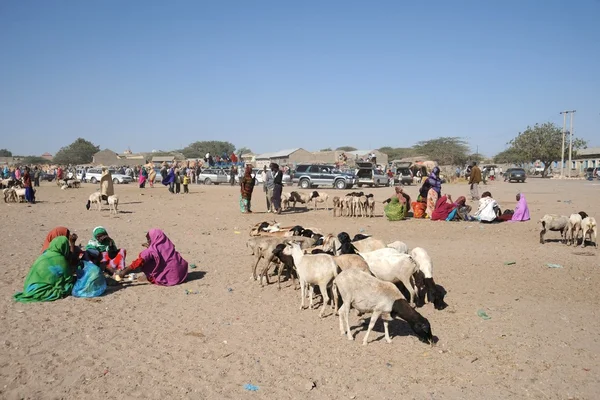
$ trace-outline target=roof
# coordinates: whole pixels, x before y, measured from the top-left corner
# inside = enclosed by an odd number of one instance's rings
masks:
[[[600,147],[591,147],[585,149],[577,150],[576,154],[578,156],[593,155],[600,154]]]
[[[41,155],[42,157],[47,156],[51,156],[53,155],[48,152],[46,152]]]
[[[302,148],[294,148],[292,149],[281,150],[277,152],[265,153],[256,156],[256,159],[266,159],[279,158],[286,157],[301,149]]]

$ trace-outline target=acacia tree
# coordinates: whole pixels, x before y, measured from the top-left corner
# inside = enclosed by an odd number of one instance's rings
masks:
[[[410,157],[415,155],[415,151],[411,148],[395,148],[388,146],[378,149],[378,151],[387,155],[389,160],[396,160],[401,159],[406,157]]]
[[[198,159],[204,157],[206,153],[210,153],[212,155],[216,155],[220,156],[221,154],[225,153],[229,155],[235,151],[235,147],[232,143],[223,141],[198,141],[188,145],[188,146],[181,150],[185,157],[190,158],[194,158]]]
[[[0,157],[12,157],[12,152],[6,149],[0,149]]]
[[[60,164],[73,164],[75,165],[91,163],[93,160],[93,155],[99,151],[99,147],[88,141],[82,138],[78,138],[68,146],[61,148],[53,158],[53,162]]]
[[[553,162],[560,161],[563,156],[561,153],[562,147],[562,130],[556,125],[550,122],[542,124],[536,124],[532,127],[528,126],[524,131],[519,133],[516,137],[509,142],[510,148],[505,151],[513,157],[515,157],[523,162],[532,162],[539,160],[544,163],[544,170],[541,176],[546,177],[548,169]],[[586,140],[578,139],[574,139],[572,147],[574,151],[587,146]],[[565,155],[568,154],[568,146],[565,146]]]
[[[415,144],[414,149],[417,153],[426,155],[441,165],[463,165],[469,160],[470,149],[468,144],[465,139],[458,137],[442,137],[425,141],[421,141]]]
[[[342,146],[335,149],[338,151],[342,151],[347,152],[356,151],[357,149],[357,148],[350,146]]]
[[[245,154],[252,153],[252,150],[250,148],[246,147],[243,147],[237,150],[237,154],[241,155]]]

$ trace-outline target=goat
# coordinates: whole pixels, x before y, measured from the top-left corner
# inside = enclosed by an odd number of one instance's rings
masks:
[[[371,272],[367,263],[364,258],[357,254],[342,254],[334,257],[334,261],[338,267],[342,271],[347,269],[354,268],[358,269],[371,275]]]
[[[339,319],[340,333],[347,336],[348,340],[354,340],[350,330],[349,319],[350,308],[356,308],[360,316],[368,312],[372,313],[367,331],[361,344],[367,345],[369,335],[379,317],[383,320],[386,342],[391,343],[387,322],[393,319],[402,319],[407,322],[420,341],[427,343],[433,343],[433,336],[429,321],[409,305],[395,285],[389,282],[382,281],[362,271],[352,268],[341,272],[335,279],[334,283],[340,293],[343,303],[339,310]]]
[[[374,237],[370,237],[359,241],[353,242],[352,243],[359,252],[369,252],[374,251],[379,249],[383,249],[387,247],[385,243],[378,239],[372,238]]]
[[[590,243],[593,240],[596,248],[598,248],[597,235],[597,225],[596,221],[594,217],[587,217],[582,220],[582,247],[585,247],[585,241],[587,236],[589,235]]]
[[[357,234],[353,237],[352,242],[354,242],[359,241],[371,237],[370,235],[358,234]]]
[[[281,206],[282,210],[287,210],[289,207],[289,198],[290,198],[289,194],[286,193],[282,193],[281,198]]]
[[[305,255],[297,243],[293,242],[284,248],[284,253],[292,256],[294,261],[300,282],[301,296],[301,305],[300,309],[304,309],[304,304],[307,290],[306,287],[308,284],[309,308],[313,309],[313,294],[314,286],[318,284],[323,300],[323,304],[319,316],[323,317],[326,306],[329,302],[329,297],[327,291],[327,287],[334,279],[337,275],[337,266],[334,261],[332,256],[324,254]],[[338,298],[336,288],[334,284],[332,288],[333,296],[333,307],[337,312]]]
[[[581,230],[581,226],[583,218],[580,214],[571,214],[568,221],[566,233],[565,238],[568,246],[574,243],[577,247],[579,233]]]
[[[367,198],[367,207],[370,219],[374,217],[375,204],[375,201],[373,195],[368,195]]]
[[[107,202],[108,200],[109,208],[111,213],[118,214],[118,208],[119,200],[118,196],[114,195],[110,195],[112,196],[108,196]]]
[[[7,188],[3,189],[3,191],[4,199],[5,203],[12,202],[18,202],[19,200],[16,190],[14,187],[9,187],[11,188]]]
[[[409,299],[411,306],[415,306],[415,291],[413,285],[414,280],[413,276],[418,270],[418,265],[410,255],[399,253],[394,249],[388,248],[384,248],[370,252],[358,252],[365,260],[374,276],[384,281],[395,283],[401,282],[405,286],[409,293]]]
[[[12,190],[14,191],[13,198],[15,202],[21,202],[25,201],[25,188],[23,188],[13,187]],[[35,189],[33,189],[33,190],[35,194]]]
[[[448,306],[444,301],[444,293],[438,290],[433,278],[433,264],[431,258],[423,248],[417,247],[412,250],[410,254],[417,264],[419,271],[418,273],[423,274],[423,286],[417,285],[418,290],[422,291],[426,290],[427,296],[427,300],[431,303],[433,303],[436,310],[443,310]],[[424,300],[425,300],[425,296],[419,296]]]
[[[342,201],[339,196],[334,196],[332,200],[333,204],[333,217],[340,216],[342,216],[343,207],[342,204],[343,204]]]
[[[93,192],[89,197],[86,205],[86,209],[89,211],[92,203],[96,203],[97,205],[97,210],[100,211],[102,207],[102,194],[99,192]]]
[[[569,222],[569,217],[553,214],[547,214],[539,221],[542,225],[542,229],[540,232],[540,243],[544,245],[544,236],[547,230],[554,231],[559,231],[561,235],[561,243],[565,237],[565,231],[567,230]]]
[[[297,289],[296,282],[294,277],[296,273],[294,261],[292,256],[284,253],[284,251],[286,244],[281,243],[277,245],[273,251],[273,254],[278,258],[281,263],[280,267],[278,269],[278,290],[281,290],[281,286],[280,277],[284,266],[286,270],[288,280],[292,279],[292,283],[295,290]]]
[[[394,241],[394,242],[387,244],[388,249],[389,248],[392,248],[396,250],[401,253],[408,253],[408,247],[404,242],[398,241]]]
[[[318,203],[324,203],[324,206],[327,211],[329,209],[328,204],[329,195],[325,192],[321,192],[313,191],[309,197],[309,201],[313,201],[314,203],[314,209],[317,210],[318,208]]]
[[[291,191],[289,199],[289,203],[292,204],[293,202],[293,209],[296,210],[296,204],[298,203],[305,204],[306,209],[308,207],[307,206],[310,201],[311,196],[307,195],[308,194],[298,192],[296,191]]]
[[[367,217],[368,215],[368,199],[366,196],[362,196],[358,198],[358,206],[361,212],[361,217]]]
[[[273,252],[279,244],[286,244],[292,239],[298,242],[300,242],[303,248],[308,248],[314,244],[314,240],[310,238],[298,237],[272,238],[270,237],[263,237],[259,238],[252,238],[247,241],[247,246],[251,248],[256,257],[256,261],[252,268],[252,279],[257,280],[256,270],[260,261],[263,257],[266,261],[266,265],[260,273],[260,283],[263,287],[263,276],[266,280],[266,283],[269,284],[267,272],[271,265],[275,260],[276,256]]]

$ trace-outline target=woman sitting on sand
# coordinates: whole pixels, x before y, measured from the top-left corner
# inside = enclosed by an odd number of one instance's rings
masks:
[[[486,191],[481,195],[481,199],[479,201],[479,207],[474,217],[481,222],[492,222],[496,221],[501,214],[500,208],[497,202],[492,197],[490,192]]]
[[[420,190],[420,196],[427,199],[427,206],[426,213],[428,218],[431,218],[439,197],[441,194],[441,187],[440,168],[436,166],[432,171],[428,178],[424,182]]]
[[[74,275],[74,269],[69,265],[70,249],[69,239],[64,236],[58,236],[51,241],[45,251],[36,260],[33,264],[25,280],[23,292],[16,293],[13,297],[16,301],[25,303],[34,302],[53,301],[67,296],[71,293],[75,280]]]
[[[110,238],[105,228],[100,225],[93,230],[92,237],[86,247],[86,252],[89,253],[91,259],[97,259],[108,272],[111,275],[120,270],[125,269],[125,265],[126,249],[119,249],[112,238]]]
[[[528,206],[524,194],[518,193],[516,196],[517,203],[516,207],[514,211],[510,210],[505,210],[503,214],[499,217],[499,221],[508,221],[519,222],[528,221],[530,218]]]
[[[406,209],[406,213],[410,212],[411,199],[409,195],[403,191],[403,187],[401,186],[396,186],[395,189],[395,193],[394,197],[398,198],[399,203],[404,205]],[[383,200],[383,204],[387,204],[391,202],[392,198],[389,198],[384,201]]]
[[[42,254],[47,250],[52,240],[58,237],[66,237],[69,241],[69,250],[70,254],[69,259],[71,265],[73,266],[77,265],[79,261],[79,257],[82,252],[80,248],[75,245],[78,237],[75,233],[71,233],[68,228],[60,226],[51,230],[47,235],[41,249]]]
[[[174,245],[161,229],[152,229],[146,234],[147,242],[142,245],[148,248],[141,252],[138,258],[131,263],[127,268],[118,272],[119,277],[123,278],[124,276],[141,268],[150,283],[162,286],[173,286],[182,283],[186,280],[188,271],[188,264],[176,250]]]
[[[454,212],[458,207],[460,205],[464,205],[466,199],[462,196],[458,198],[456,202],[452,202],[451,195],[448,194],[441,197],[437,201],[435,209],[432,214],[431,220],[451,220],[456,213]],[[448,217],[452,214],[451,218]]]

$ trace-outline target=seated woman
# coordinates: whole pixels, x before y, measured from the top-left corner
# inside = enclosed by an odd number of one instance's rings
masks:
[[[431,216],[431,220],[446,220],[452,211],[456,210],[457,204],[453,203],[450,195],[444,195],[437,200],[434,211],[433,211]]]
[[[527,202],[523,193],[520,193],[516,195],[517,204],[513,215],[512,216],[511,221],[517,222],[526,221],[530,220],[530,216]]]
[[[492,197],[491,192],[484,192],[481,197],[479,201],[479,207],[474,217],[481,222],[492,222],[496,221],[501,214],[500,208],[497,202]]]
[[[125,269],[125,264],[126,250],[117,248],[116,244],[112,238],[110,238],[105,228],[98,226],[93,231],[93,236],[86,246],[86,251],[90,259],[99,261],[102,264],[100,268],[105,268],[109,275],[113,275],[116,271]]]
[[[64,236],[58,236],[52,240],[43,254],[39,256],[33,264],[25,280],[23,292],[16,293],[13,297],[16,301],[25,303],[34,302],[54,301],[65,297],[70,294],[74,284],[74,269],[70,267],[69,261],[70,253],[69,246],[70,248],[69,239]]]
[[[457,204],[456,215],[456,216],[455,220],[464,221],[471,221],[475,219],[473,217],[468,214],[470,214],[472,210],[471,206],[466,204],[466,199],[463,195],[457,199],[457,200],[455,204]]]
[[[404,220],[406,217],[407,209],[406,205],[406,201],[403,196],[395,197],[397,196],[391,198],[389,202],[384,208],[384,213],[389,221],[395,221]],[[399,197],[402,198],[403,201],[399,201]]]
[[[130,266],[118,272],[119,277],[122,277],[141,268],[150,283],[162,286],[173,286],[184,282],[187,277],[188,269],[188,264],[176,250],[174,245],[161,229],[152,229],[146,234],[147,242],[142,245],[148,248],[141,252],[138,258],[132,262]]]
[[[406,213],[410,212],[411,199],[409,195],[403,191],[403,187],[401,186],[396,186],[395,189],[395,197],[397,197],[399,201],[399,203],[405,204],[406,208]],[[390,203],[390,202],[392,198],[389,198],[382,202],[385,204]]]
[[[47,235],[42,247],[41,254],[45,252],[54,238],[61,237],[65,237],[69,239],[69,245],[70,255],[69,260],[71,265],[74,266],[78,264],[81,252],[81,249],[75,244],[78,238],[78,236],[74,233],[70,233],[68,228],[59,226],[51,230]]]
[[[425,218],[426,216],[426,210],[427,206],[426,199],[425,199],[420,195],[419,194],[416,201],[411,203],[411,204],[413,211],[413,217],[416,218]]]

